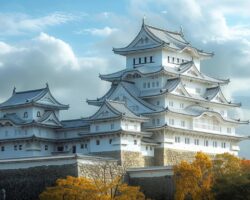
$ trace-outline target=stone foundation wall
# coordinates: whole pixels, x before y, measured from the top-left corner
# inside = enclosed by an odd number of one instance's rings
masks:
[[[144,156],[144,167],[154,166],[155,165],[154,161],[154,157],[146,156]]]
[[[154,163],[157,167],[158,166],[175,165],[180,163],[183,160],[190,162],[191,162],[194,160],[196,153],[197,152],[186,151],[170,149],[158,148],[156,148],[155,151]]]
[[[104,152],[92,153],[92,155],[94,155],[98,156],[114,158],[118,160],[118,164],[125,165],[123,166],[130,167],[144,167],[145,165],[145,163],[150,163],[150,159],[147,158],[145,159],[140,152],[124,151],[107,151],[109,152]]]
[[[52,166],[43,166],[35,167],[24,169],[0,170],[0,189],[4,188],[6,191],[6,200],[37,200],[40,193],[47,187],[54,185],[56,180],[59,178],[64,178],[67,176],[77,176],[78,172],[76,164],[68,164],[70,165]]]

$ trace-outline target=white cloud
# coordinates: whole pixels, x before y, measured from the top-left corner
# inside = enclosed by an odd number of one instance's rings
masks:
[[[89,34],[96,36],[101,36],[103,37],[108,36],[112,34],[117,31],[119,30],[117,28],[113,28],[106,26],[106,27],[98,29],[99,28],[94,28],[86,29],[79,31],[74,32],[77,34],[91,33]]]
[[[37,17],[35,18],[26,14],[20,13],[0,13],[0,35],[15,35],[22,34],[28,31],[41,31],[45,28],[51,26],[53,26],[67,23],[71,21],[79,19],[77,17],[72,15],[72,14],[56,12],[42,17]]]
[[[0,81],[7,84],[0,84],[0,88],[1,92],[0,97],[1,102],[8,98],[14,85],[17,87],[17,91],[44,87],[45,83],[49,82],[53,94],[63,103],[70,104],[70,111],[64,112],[61,118],[76,118],[82,116],[89,116],[95,108],[86,105],[85,100],[88,98],[96,98],[102,95],[107,88],[108,83],[103,83],[98,77],[98,73],[104,73],[109,65],[107,59],[100,56],[96,57],[77,57],[69,44],[59,39],[42,32],[38,37],[28,40],[18,45],[13,46],[3,42],[0,43],[1,47],[0,50],[5,53],[0,53]]]

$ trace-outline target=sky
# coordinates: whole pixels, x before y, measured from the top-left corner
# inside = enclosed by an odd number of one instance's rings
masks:
[[[158,27],[175,31],[179,31],[181,26],[184,32],[185,38],[194,46],[209,52],[214,52],[215,56],[211,59],[202,62],[201,69],[206,74],[219,78],[230,78],[230,84],[223,88],[226,97],[235,102],[242,102],[242,108],[237,110],[234,118],[250,119],[250,11],[250,0],[219,0],[205,0],[201,1],[193,0],[118,0],[73,0],[27,0],[23,1],[15,0],[1,0],[0,13],[0,103],[9,98],[15,85],[17,91],[41,88],[48,82],[53,95],[61,102],[70,105],[70,110],[62,112],[61,119],[68,119],[90,116],[98,108],[86,105],[86,99],[94,99],[103,95],[109,88],[110,84],[98,78],[99,74],[105,74],[117,71],[125,67],[125,58],[118,55],[113,55],[112,47],[124,47],[134,38],[140,29],[143,16],[146,23]],[[241,149],[240,156],[250,158],[250,141],[245,141],[240,144]],[[244,135],[250,135],[249,126],[245,126],[239,129]]]

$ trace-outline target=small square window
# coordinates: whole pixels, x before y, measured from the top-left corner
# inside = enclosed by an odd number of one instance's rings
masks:
[[[112,144],[112,139],[109,139],[109,144]]]
[[[157,101],[157,105],[160,105],[160,101]]]
[[[5,151],[5,147],[3,146],[1,146],[1,151]]]
[[[199,139],[195,139],[194,141],[196,146],[197,145],[198,147],[199,143]]]
[[[96,129],[96,131],[99,131],[99,126],[97,124]]]
[[[217,141],[213,141],[213,147],[215,147],[216,149],[217,145]]]
[[[96,140],[96,145],[100,145],[100,140]]]
[[[134,140],[134,145],[137,145],[137,140]]]
[[[14,150],[17,151],[17,145],[14,145]]]
[[[22,150],[22,145],[19,145],[19,150]]]
[[[111,130],[115,129],[114,128],[114,124],[112,122],[111,126]]]
[[[150,63],[153,63],[153,56],[150,56]]]
[[[209,144],[208,140],[205,140],[204,142],[204,146],[207,146],[208,148]]]
[[[189,138],[185,138],[185,144],[190,144],[190,139]]]
[[[180,137],[177,137],[176,135],[175,139],[175,143],[180,143]]]
[[[46,152],[48,149],[48,145],[45,145],[44,148]]]
[[[81,149],[84,149],[84,144],[81,144]]]
[[[84,145],[85,149],[87,149],[87,144]]]
[[[147,63],[147,57],[144,57],[144,63]]]
[[[147,85],[144,81],[143,86],[143,88],[146,88]]]
[[[169,106],[173,107],[174,105],[173,101],[169,101]]]

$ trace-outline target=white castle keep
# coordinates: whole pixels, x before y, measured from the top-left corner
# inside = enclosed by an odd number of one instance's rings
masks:
[[[140,167],[170,165],[177,163],[183,159],[190,160],[198,150],[212,155],[227,152],[237,155],[239,150],[238,142],[247,138],[238,134],[234,131],[239,124],[247,124],[249,121],[242,121],[229,115],[229,111],[241,105],[227,100],[223,94],[221,86],[227,85],[230,81],[210,77],[201,72],[200,65],[201,60],[212,58],[213,54],[205,52],[194,47],[185,39],[182,31],[176,32],[161,29],[147,25],[143,22],[140,31],[130,44],[123,48],[113,48],[114,53],[126,57],[126,67],[122,70],[108,75],[100,75],[101,79],[112,83],[111,88],[104,96],[95,100],[87,100],[88,104],[100,107],[91,117],[61,121],[59,115],[60,110],[67,110],[70,106],[59,103],[50,92],[48,85],[44,88],[35,90],[18,92],[14,89],[11,97],[6,101],[0,104],[0,159],[5,160],[44,157],[55,157],[59,155],[81,154],[85,155],[111,157],[115,158],[122,162],[130,162],[130,165]]]

